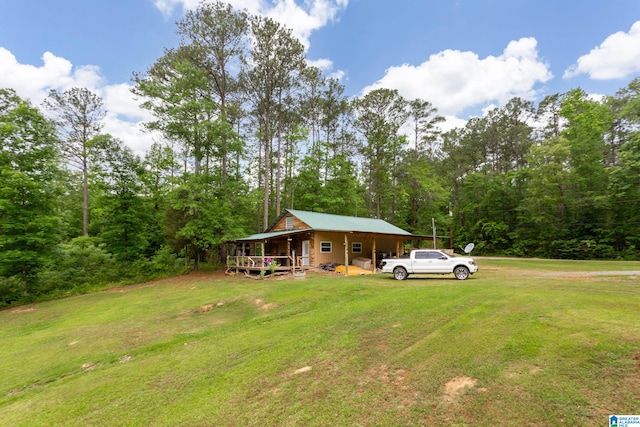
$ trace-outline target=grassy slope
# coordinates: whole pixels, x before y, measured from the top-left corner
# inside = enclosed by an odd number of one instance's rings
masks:
[[[553,273],[559,271],[640,270],[640,263],[628,263],[479,260],[480,272],[463,282],[443,277],[412,278],[400,283],[385,275],[352,277],[310,276],[305,280],[276,280],[254,281],[242,278],[190,276],[59,300],[0,312],[0,367],[0,425],[23,426],[150,425],[166,426],[365,425],[605,425],[608,415],[640,413],[640,279],[636,276],[581,276]]]

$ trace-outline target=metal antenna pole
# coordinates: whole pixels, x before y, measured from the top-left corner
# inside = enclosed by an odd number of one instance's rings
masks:
[[[433,237],[433,243],[434,249],[438,249],[436,247],[436,232],[435,221],[433,217],[432,219]]]

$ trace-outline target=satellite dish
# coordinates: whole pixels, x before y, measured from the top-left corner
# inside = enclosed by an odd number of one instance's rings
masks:
[[[473,250],[475,246],[474,243],[470,243],[464,248],[464,252],[467,254],[468,254]]]

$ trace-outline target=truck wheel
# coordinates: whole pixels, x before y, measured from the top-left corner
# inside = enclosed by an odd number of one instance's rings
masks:
[[[397,267],[393,270],[394,278],[397,280],[403,280],[407,278],[408,276],[406,269],[402,267]]]
[[[458,266],[453,270],[455,277],[459,280],[464,280],[468,278],[469,276],[469,269],[463,266]]]

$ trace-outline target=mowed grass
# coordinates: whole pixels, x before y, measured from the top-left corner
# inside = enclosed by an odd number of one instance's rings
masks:
[[[406,426],[413,425],[504,426],[606,425],[609,414],[639,414],[640,406],[640,276],[614,273],[620,270],[640,270],[640,263],[479,259],[480,272],[463,282],[444,276],[422,276],[399,282],[386,275],[346,277],[310,273],[305,280],[252,280],[221,275],[193,275],[0,311],[0,426]]]

